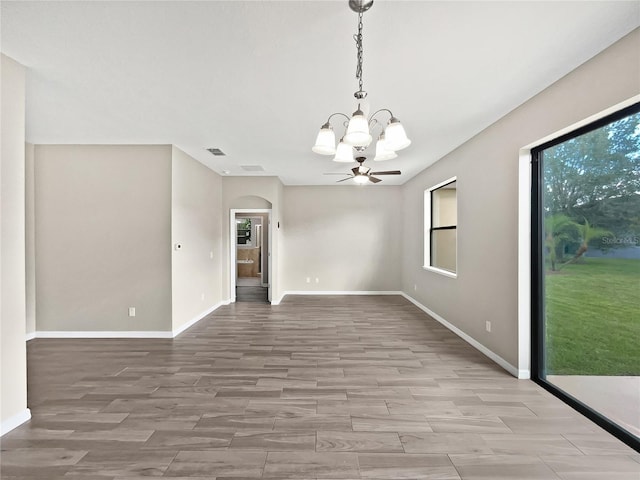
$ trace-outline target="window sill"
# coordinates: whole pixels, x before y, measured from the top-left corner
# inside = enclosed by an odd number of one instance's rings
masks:
[[[446,276],[452,278],[457,278],[457,273],[452,272],[434,267],[430,266],[423,266],[422,268],[425,270],[440,274],[441,275]]]

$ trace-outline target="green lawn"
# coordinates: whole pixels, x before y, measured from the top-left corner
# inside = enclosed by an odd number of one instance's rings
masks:
[[[618,375],[640,375],[640,260],[588,258],[579,263],[564,266],[559,272],[547,272],[546,281],[547,374]]]

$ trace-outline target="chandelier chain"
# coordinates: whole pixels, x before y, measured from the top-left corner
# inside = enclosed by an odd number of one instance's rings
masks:
[[[363,27],[363,12],[358,12],[358,33],[354,35],[354,40],[356,41],[357,51],[357,60],[356,77],[359,83],[359,92],[363,92],[363,80],[362,78],[363,74],[362,70],[363,62],[363,37],[362,33]]]

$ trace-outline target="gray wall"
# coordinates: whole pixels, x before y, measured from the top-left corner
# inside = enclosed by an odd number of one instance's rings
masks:
[[[406,183],[403,189],[404,200],[402,289],[423,304],[514,366],[518,365],[518,171],[519,149],[640,93],[640,31],[636,30],[518,108]],[[458,279],[450,278],[422,269],[423,247],[423,194],[426,189],[452,176],[457,176],[458,212]],[[492,333],[485,332],[486,320],[492,321]]]
[[[36,287],[37,331],[171,331],[171,170],[172,150],[170,146],[50,146],[38,145],[35,149]],[[129,306],[136,306],[136,317],[128,317]]]
[[[315,290],[320,291],[399,291],[401,282],[401,252],[402,218],[400,214],[402,207],[401,186],[297,186],[284,188],[283,233],[283,242],[281,251],[283,291]],[[311,283],[306,282],[307,277],[311,278]]]
[[[25,326],[26,321],[25,234],[25,71],[22,66],[8,57],[1,55],[0,101],[2,105],[0,123],[0,350],[1,367],[0,394],[0,435],[28,419],[27,398]]]
[[[172,154],[171,244],[181,243],[182,247],[179,251],[173,248],[171,273],[172,283],[172,326],[174,331],[194,320],[223,300],[222,295],[222,216],[221,211],[222,189],[221,177],[211,170],[174,146]]]

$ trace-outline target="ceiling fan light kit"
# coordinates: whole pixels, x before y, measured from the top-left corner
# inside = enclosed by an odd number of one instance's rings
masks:
[[[360,156],[355,159],[359,165],[351,169],[351,173],[347,177],[337,181],[338,183],[353,179],[356,184],[363,185],[370,183],[378,183],[382,180],[373,175],[399,175],[402,173],[398,170],[392,171],[380,171],[372,172],[370,168],[363,165],[363,164],[367,157]],[[324,175],[332,175],[336,173],[328,173]]]
[[[361,174],[354,176],[354,182],[358,184],[365,184],[369,183],[369,180],[368,176]]]
[[[335,155],[333,161],[349,163],[354,162],[354,151],[360,155],[369,147],[373,139],[371,130],[379,125],[384,125],[375,117],[379,114],[387,113],[389,118],[376,143],[375,161],[382,161],[397,158],[396,152],[409,146],[411,143],[401,123],[388,108],[379,109],[368,118],[361,109],[360,101],[367,97],[367,93],[363,89],[362,71],[363,57],[363,13],[373,6],[373,0],[349,0],[349,7],[358,14],[358,30],[354,37],[357,48],[357,61],[356,76],[360,88],[353,94],[358,102],[357,107],[351,116],[339,112],[331,114],[327,120],[321,127],[311,151],[324,155]],[[330,121],[336,116],[340,116],[346,119],[341,125],[347,128],[337,147],[335,133]],[[354,182],[359,183],[376,183],[381,180],[372,181],[369,173],[363,175],[354,173]],[[361,165],[365,158],[360,156],[357,160]]]

